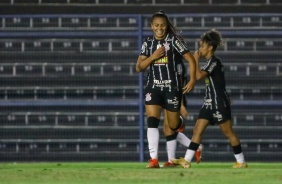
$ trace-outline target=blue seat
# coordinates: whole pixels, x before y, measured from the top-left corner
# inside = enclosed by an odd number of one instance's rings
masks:
[[[0,116],[0,121],[1,119],[0,125],[3,126],[22,126],[26,125],[26,118],[25,114],[8,113],[1,113]]]
[[[0,50],[3,51],[10,52],[14,52],[14,53],[23,51],[22,48],[22,41],[20,40],[16,40],[12,39],[10,40],[6,40],[0,41]]]
[[[59,28],[59,17],[47,17],[41,16],[43,17],[34,17],[32,18],[33,22],[33,28],[36,29],[52,28],[55,29]]]
[[[24,43],[25,48],[24,49],[25,52],[50,52],[51,50],[51,41],[35,40],[33,41],[25,40]]]
[[[98,17],[100,18],[92,17],[94,18],[90,18],[90,23],[91,27],[103,28],[108,27],[117,27],[117,22],[118,18],[112,17]]]
[[[62,27],[75,28],[86,28],[90,26],[88,23],[88,18],[86,17],[62,17],[61,20],[61,25]]]
[[[80,52],[80,43],[79,41],[65,40],[57,40],[59,41],[54,41],[53,44],[53,51],[68,52]]]
[[[5,18],[5,27],[8,28],[26,28],[31,27],[30,18],[28,17],[24,17],[17,16],[13,17],[9,17]]]
[[[240,16],[236,17],[233,17],[234,25],[233,23],[234,27],[243,27],[247,28],[252,27],[261,27],[260,22],[260,17],[254,16]]]
[[[216,27],[218,29],[224,27],[231,27],[231,22],[230,17],[224,16],[206,16],[208,17],[204,17],[204,26],[207,27],[214,28]]]

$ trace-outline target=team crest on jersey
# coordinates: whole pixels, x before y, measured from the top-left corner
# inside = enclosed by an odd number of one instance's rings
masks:
[[[145,101],[151,101],[152,97],[151,98],[151,93],[147,93],[145,96]]]
[[[162,44],[164,45],[166,51],[170,50],[170,45],[171,44],[167,43]]]

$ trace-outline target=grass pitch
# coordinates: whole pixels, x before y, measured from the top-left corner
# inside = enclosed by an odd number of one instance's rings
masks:
[[[193,163],[191,169],[184,169],[179,167],[175,168],[145,169],[147,163],[129,162],[94,162],[86,163],[78,162],[68,163],[62,162],[64,163],[0,163],[0,184],[73,184],[144,184],[186,184],[190,183],[197,184],[226,184],[281,184],[282,182],[282,162],[278,163],[248,163],[249,168],[245,169],[232,169],[231,167],[234,163],[221,163],[217,162],[215,163],[203,162],[198,165]]]

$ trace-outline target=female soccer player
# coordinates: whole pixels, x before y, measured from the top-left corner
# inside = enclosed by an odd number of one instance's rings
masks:
[[[218,46],[222,44],[222,39],[220,34],[217,30],[213,29],[201,35],[200,46],[199,50],[194,53],[194,57],[196,61],[196,79],[198,80],[205,79],[206,89],[204,100],[204,103],[199,113],[198,118],[195,125],[191,142],[187,150],[184,158],[176,159],[172,159],[172,163],[179,164],[185,168],[190,168],[192,158],[200,143],[202,134],[210,123],[212,125],[217,124],[220,128],[222,132],[228,139],[233,149],[236,160],[237,161],[233,167],[234,168],[246,168],[247,164],[244,157],[239,139],[233,130],[232,126],[231,115],[230,100],[225,88],[225,79],[223,67],[222,63],[220,59],[214,55],[216,50]],[[201,70],[199,68],[199,59],[202,57],[208,60]]]
[[[148,145],[151,159],[148,161],[150,162],[147,168],[159,168],[158,157],[158,153],[159,133],[158,129],[161,113],[163,108],[165,109],[169,126],[169,128],[175,131],[181,126],[180,115],[179,111],[183,93],[190,92],[194,88],[196,79],[195,78],[195,74],[196,66],[194,57],[189,51],[183,40],[176,33],[177,29],[171,24],[167,15],[162,11],[158,11],[152,16],[151,25],[153,36],[149,36],[142,44],[141,52],[137,60],[136,67],[136,72],[141,72],[145,70],[149,67],[149,71],[147,81],[147,85],[145,89],[145,109],[147,117],[147,125],[148,123],[147,133]],[[176,65],[183,58],[189,62],[190,74],[190,81],[183,87],[180,81],[180,75],[178,75]]]

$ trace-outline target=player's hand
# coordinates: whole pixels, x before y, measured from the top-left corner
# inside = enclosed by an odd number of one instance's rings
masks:
[[[196,82],[196,80],[190,80],[183,88],[183,94],[187,93],[193,90]]]
[[[154,51],[154,53],[152,55],[153,60],[159,59],[160,58],[164,56],[166,52],[165,47],[163,46]]]
[[[198,50],[196,51],[195,51],[193,55],[196,61],[197,62],[198,62],[201,56],[201,52]]]

